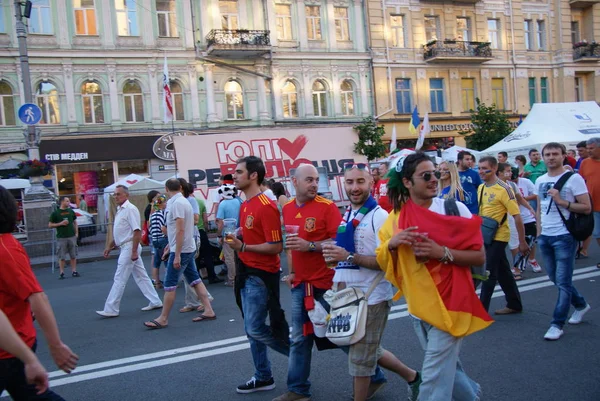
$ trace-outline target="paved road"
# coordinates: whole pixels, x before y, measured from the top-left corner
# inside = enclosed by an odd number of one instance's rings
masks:
[[[144,401],[152,399],[175,400],[270,400],[285,391],[287,359],[270,352],[277,387],[274,391],[249,395],[238,395],[234,388],[252,376],[253,369],[240,315],[234,301],[232,288],[212,284],[209,289],[215,298],[214,306],[219,318],[214,322],[192,323],[193,314],[172,313],[169,329],[149,331],[142,326],[143,321],[157,316],[156,312],[142,312],[138,310],[147,303],[131,280],[123,298],[120,318],[102,319],[93,312],[101,308],[111,285],[116,261],[111,260],[80,265],[81,278],[58,281],[48,268],[37,269],[36,273],[49,296],[57,316],[64,341],[80,355],[80,365],[72,375],[56,371],[42,339],[38,353],[43,363],[52,371],[51,382],[54,389],[68,400],[109,400]],[[525,310],[523,314],[499,317],[489,329],[469,337],[464,343],[461,357],[468,373],[482,385],[485,400],[512,401],[600,401],[600,382],[597,377],[600,364],[600,270],[594,266],[600,259],[600,251],[594,244],[590,259],[577,261],[575,282],[579,290],[593,307],[581,325],[566,327],[564,337],[558,342],[546,342],[542,338],[549,325],[557,293],[544,275],[528,272],[520,283]],[[341,352],[333,350],[313,353],[313,400],[350,400],[351,380],[347,373],[347,360]],[[406,312],[406,306],[402,300],[394,306],[384,337],[384,346],[410,366],[419,367],[423,356]],[[406,387],[400,378],[387,374],[390,381],[376,399],[383,400],[405,400]],[[503,306],[502,293],[496,293],[491,309]],[[289,291],[283,290],[282,303],[289,310]],[[182,304],[183,290],[177,293],[177,306]]]

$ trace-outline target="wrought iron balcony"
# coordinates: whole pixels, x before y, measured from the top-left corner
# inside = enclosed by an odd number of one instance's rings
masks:
[[[269,32],[268,30],[230,30],[216,29],[210,31],[206,37],[207,45],[207,53],[216,56],[234,58],[240,58],[257,57],[269,51],[271,47]]]
[[[577,45],[573,50],[573,61],[578,62],[596,62],[600,61],[600,44],[596,43],[589,43],[591,44]]]
[[[492,50],[489,42],[458,41],[452,40],[446,40],[442,41],[438,40],[429,42],[423,46],[424,52],[424,60],[427,62],[452,63],[482,63],[493,59]]]

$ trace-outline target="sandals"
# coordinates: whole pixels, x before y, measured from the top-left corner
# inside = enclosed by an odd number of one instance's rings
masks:
[[[152,280],[154,288],[157,289],[163,289],[164,287],[163,282],[159,280],[158,281]]]
[[[192,319],[193,322],[200,322],[212,320],[216,320],[217,318],[217,316],[207,316],[203,314],[201,314],[195,318]]]
[[[168,325],[163,325],[158,322],[155,320],[150,320],[152,321],[144,322],[144,326],[149,329],[151,330],[162,329],[168,327]]]
[[[185,313],[195,311],[202,313],[204,311],[204,307],[205,306],[201,305],[197,307],[190,306],[186,306],[182,307],[179,311],[181,313]]]
[[[511,270],[513,274],[515,281],[518,281],[523,279],[521,272],[518,268],[514,267]]]

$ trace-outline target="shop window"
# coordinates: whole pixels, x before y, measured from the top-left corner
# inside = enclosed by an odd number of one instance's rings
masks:
[[[176,12],[176,4],[174,0],[156,0],[156,11],[158,22],[159,33],[159,37],[179,37],[178,32]]]
[[[118,36],[139,36],[140,33],[137,16],[137,8],[135,0],[115,0],[115,4],[117,23],[117,28]]]
[[[112,162],[100,162],[98,163],[64,164],[56,164],[56,173],[58,184],[58,194],[64,196],[69,196],[73,202],[77,195],[84,195],[90,213],[97,213],[98,201],[98,197],[102,194],[104,189],[115,182]]]
[[[76,34],[79,35],[98,35],[97,28],[94,0],[73,0]]]
[[[148,166],[148,160],[134,160],[132,161],[120,161],[116,164],[118,164],[118,176],[126,176],[131,174],[135,174],[144,176],[148,175],[149,171]]]
[[[327,108],[327,89],[325,85],[322,81],[318,80],[313,83],[312,90],[313,102],[313,106],[314,116],[319,117],[325,117],[328,115]]]
[[[355,116],[354,88],[352,82],[348,80],[344,80],[340,87],[341,92],[342,114],[346,116]]]
[[[143,95],[141,87],[137,81],[129,81],[125,83],[123,89],[123,93],[125,108],[125,116],[127,122],[143,122],[144,120]]]
[[[232,80],[227,82],[225,86],[225,98],[227,110],[227,119],[235,120],[238,119],[244,119],[244,108],[243,87],[236,81]]]
[[[82,84],[81,89],[82,102],[84,117],[84,123],[89,124],[95,124],[104,123],[103,96],[99,83],[95,81],[87,81]]]
[[[296,118],[300,115],[298,114],[297,93],[297,88],[295,84],[290,81],[286,81],[286,82],[282,89],[282,98],[283,118]]]
[[[178,81],[170,81],[170,86],[172,101],[174,121],[185,121],[183,92],[182,87]]]
[[[0,101],[1,105],[0,110],[0,126],[12,126],[16,125],[16,118],[14,98],[12,89],[10,85],[4,81],[0,81]]]
[[[42,118],[39,124],[60,124],[60,114],[58,90],[54,84],[50,82],[41,82],[36,89],[36,101],[42,112]]]
[[[36,34],[53,34],[52,20],[52,16],[50,6],[50,0],[32,0],[32,6],[31,13],[28,26],[29,30],[29,33]]]
[[[225,30],[235,30],[239,29],[239,23],[238,4],[237,0],[219,0],[219,6],[221,17],[221,28]]]

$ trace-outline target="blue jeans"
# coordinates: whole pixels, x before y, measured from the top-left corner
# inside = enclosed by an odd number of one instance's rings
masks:
[[[547,272],[549,278],[559,289],[558,298],[554,311],[551,325],[562,329],[565,323],[571,304],[578,310],[580,310],[586,307],[587,303],[572,284],[575,256],[578,243],[569,233],[568,235],[550,236],[541,235],[538,239],[538,245],[544,260],[544,266]]]
[[[272,378],[272,374],[270,362],[267,353],[267,347],[271,347],[273,350],[289,357],[290,350],[288,346],[275,338],[266,322],[268,311],[267,303],[268,299],[268,289],[262,280],[256,276],[250,275],[246,280],[244,288],[241,289],[241,297],[244,316],[244,328],[249,340],[251,352],[255,368],[254,377],[260,381],[267,381]]]
[[[427,323],[411,316],[414,328],[421,345],[425,352],[425,356],[421,373],[422,381],[419,390],[418,401],[472,401],[479,400],[481,395],[480,385],[471,379],[464,371],[459,357],[459,353],[463,338],[455,337],[434,327]]]
[[[291,291],[291,299],[292,303],[291,320],[292,331],[291,338],[291,344],[288,365],[288,377],[287,382],[288,390],[295,393],[310,397],[310,383],[309,379],[310,373],[312,351],[314,340],[314,335],[304,336],[303,326],[305,322],[309,321],[308,314],[304,306],[305,284],[303,283],[295,287]],[[325,309],[329,311],[329,304],[323,299],[323,295],[327,291],[313,287],[313,293],[315,301],[321,302]],[[376,373],[370,378],[373,383],[387,382],[383,370],[377,365]],[[349,347],[343,347],[342,349],[347,355],[349,351]]]
[[[163,263],[162,258],[165,249],[168,244],[168,239],[165,237],[155,240],[152,241],[152,245],[154,249],[154,251],[153,268],[160,269],[161,264]]]
[[[188,284],[192,287],[201,282],[194,260],[194,256],[195,252],[187,253],[181,253],[180,260],[181,258],[180,269],[175,269],[173,265],[175,256],[175,252],[171,252],[169,256],[164,283],[164,291],[175,291],[177,287],[181,274],[183,274]]]

